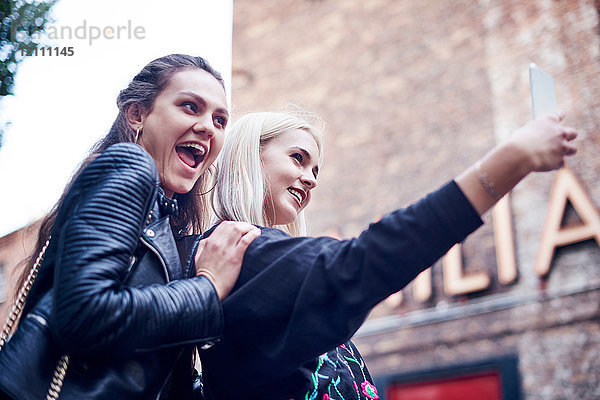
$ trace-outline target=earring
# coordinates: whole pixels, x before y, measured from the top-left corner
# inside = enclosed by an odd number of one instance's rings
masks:
[[[137,145],[138,139],[139,138],[141,131],[142,133],[142,127],[138,127],[136,130],[136,133],[134,143],[136,143]]]

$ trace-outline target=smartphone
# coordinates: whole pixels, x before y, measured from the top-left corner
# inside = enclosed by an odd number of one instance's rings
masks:
[[[533,119],[534,119],[557,110],[557,106],[555,92],[554,80],[551,75],[547,73],[535,64],[531,62],[529,69],[530,86],[533,112]]]

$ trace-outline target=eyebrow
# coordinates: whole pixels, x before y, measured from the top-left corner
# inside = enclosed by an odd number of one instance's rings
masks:
[[[292,149],[295,149],[299,151],[307,158],[309,162],[312,160],[312,156],[311,155],[308,151],[303,148],[297,146],[293,146]],[[314,174],[317,175],[318,175],[319,170],[319,166],[317,164],[314,169]]]
[[[198,102],[205,106],[207,105],[207,101],[202,97],[196,93],[195,93],[191,91],[183,91],[179,94],[188,95],[192,97]],[[229,114],[227,109],[222,107],[217,107],[216,111],[223,114],[229,118]]]

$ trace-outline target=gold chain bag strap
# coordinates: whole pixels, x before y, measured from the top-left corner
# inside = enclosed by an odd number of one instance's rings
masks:
[[[50,237],[46,242],[41,250],[15,300],[0,336],[0,351],[5,344],[16,321],[22,313],[26,298],[30,291],[37,276],[47,248],[50,241]],[[54,400],[58,399],[64,380],[68,366],[69,360],[68,355],[63,355],[57,363],[47,396],[45,400]]]

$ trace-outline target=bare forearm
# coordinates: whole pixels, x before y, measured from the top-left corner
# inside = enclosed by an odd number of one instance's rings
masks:
[[[497,147],[483,157],[479,162],[479,172],[475,164],[470,167],[455,179],[457,184],[479,214],[482,215],[496,204],[500,199],[503,196],[511,190],[526,176],[533,170],[529,167],[527,159],[514,148],[514,146],[507,145]]]

